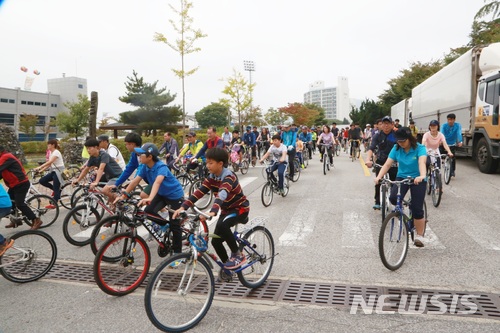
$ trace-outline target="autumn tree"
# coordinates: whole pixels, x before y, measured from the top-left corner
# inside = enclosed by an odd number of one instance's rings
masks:
[[[298,125],[303,125],[312,126],[319,115],[319,110],[310,109],[304,105],[296,102],[297,103],[289,103],[287,107],[278,108],[279,110],[292,118],[293,122]]]
[[[67,133],[72,136],[77,140],[81,137],[86,133],[89,122],[89,118],[90,100],[86,95],[78,94],[78,102],[67,102],[63,105],[70,110],[67,112],[60,112],[57,116],[56,122],[58,127],[61,132]]]
[[[318,105],[310,103],[306,103],[303,105],[309,109],[318,111],[318,115],[314,121],[313,124],[322,124],[326,122],[325,113],[325,109],[322,107]]]
[[[201,48],[193,46],[198,39],[200,39],[208,36],[202,33],[202,31],[198,29],[194,29],[191,25],[193,23],[193,19],[189,15],[189,10],[193,7],[192,3],[186,0],[180,0],[180,9],[177,9],[169,4],[169,5],[173,12],[177,15],[179,20],[176,24],[172,19],[169,20],[174,30],[179,36],[179,37],[174,43],[164,34],[156,32],[154,36],[154,41],[165,43],[173,50],[179,54],[181,59],[181,69],[172,69],[175,75],[181,79],[182,85],[182,111],[183,129],[185,126],[186,109],[185,102],[185,78],[195,73],[198,69],[198,67],[188,70],[185,69],[185,56],[192,53],[201,51]]]
[[[248,125],[257,126],[259,127],[265,125],[265,124],[262,113],[260,107],[254,107],[244,114],[243,123],[243,124]]]
[[[19,130],[25,134],[31,140],[35,139],[36,133],[36,127],[38,120],[38,119],[37,115],[24,113],[20,116],[19,126]]]
[[[254,83],[250,84],[241,73],[233,69],[233,75],[225,79],[221,79],[226,82],[226,84],[222,92],[227,97],[220,99],[220,103],[228,107],[231,113],[235,112],[238,117],[238,124],[240,131],[243,131],[243,121],[246,117],[245,113],[250,111],[252,102],[252,93],[255,85]]]

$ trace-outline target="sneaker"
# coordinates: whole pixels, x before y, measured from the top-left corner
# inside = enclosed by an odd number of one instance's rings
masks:
[[[31,230],[35,230],[39,229],[43,222],[42,222],[40,218],[35,218],[32,222]]]
[[[320,162],[323,162],[323,159],[321,157]]]
[[[243,265],[246,261],[246,257],[242,254],[241,253],[239,254],[232,254],[230,259],[224,264],[224,266],[226,269],[233,270],[238,268]]]
[[[48,205],[44,207],[47,209],[56,209],[56,206],[51,204]]]
[[[301,164],[301,168],[304,169],[305,169],[305,165],[303,164]]]
[[[414,245],[418,247],[424,247],[424,245],[425,241],[423,236],[416,234],[414,238]]]
[[[373,207],[374,210],[380,210],[381,208],[382,207],[378,204],[374,204]]]
[[[284,189],[278,189],[278,194],[282,196],[284,195]]]
[[[0,247],[0,256],[1,256],[10,248],[14,245],[14,240],[12,239],[5,239],[4,244],[1,244]]]

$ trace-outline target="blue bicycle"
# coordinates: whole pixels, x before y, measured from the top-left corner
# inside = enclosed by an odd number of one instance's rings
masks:
[[[403,184],[414,185],[414,179],[410,177],[399,181],[392,181],[388,179],[381,179],[382,184],[386,183],[389,186],[397,186],[397,201],[393,211],[387,215],[382,224],[379,236],[379,252],[382,262],[386,268],[394,271],[402,266],[407,255],[409,244],[409,237],[411,234],[411,240],[414,241],[414,234],[416,230],[413,219],[411,208],[411,191],[408,191],[409,199],[404,201],[401,194],[401,187]],[[427,208],[424,200],[424,213],[425,223],[427,226]]]

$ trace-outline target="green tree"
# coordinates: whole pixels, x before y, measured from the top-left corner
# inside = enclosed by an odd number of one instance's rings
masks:
[[[353,106],[349,115],[353,122],[358,122],[363,129],[366,124],[374,124],[377,119],[379,119],[388,114],[389,111],[386,106],[379,102],[369,99],[365,99],[360,105],[359,109]]]
[[[212,103],[199,111],[195,113],[195,118],[198,124],[202,128],[207,128],[210,126],[223,127],[227,125],[228,111],[227,107],[225,105],[218,103]]]
[[[267,112],[264,116],[265,121],[270,125],[280,125],[284,123],[288,118],[288,114],[287,116],[283,111],[274,109],[275,108],[269,108]]]
[[[56,121],[60,131],[68,134],[78,140],[78,138],[83,136],[86,133],[89,122],[89,118],[90,100],[86,95],[78,94],[78,102],[67,102],[63,105],[71,111],[67,112],[60,112],[57,117]]]
[[[265,124],[260,107],[252,107],[249,112],[246,112],[243,120],[243,124],[248,125],[257,126],[259,127],[265,125]]]
[[[193,7],[192,3],[186,0],[180,0],[180,8],[179,10],[169,4],[170,7],[174,13],[178,15],[179,21],[177,24],[171,18],[169,21],[177,34],[181,37],[174,42],[173,44],[164,34],[156,32],[154,36],[154,41],[165,43],[173,50],[181,56],[181,69],[172,69],[175,75],[181,79],[182,85],[182,109],[183,129],[185,126],[186,107],[185,104],[185,78],[195,73],[198,69],[198,67],[185,71],[185,56],[192,53],[201,51],[201,48],[193,46],[198,39],[200,39],[208,36],[202,33],[202,31],[198,29],[194,29],[191,25],[193,21],[192,17],[189,16],[189,10]]]
[[[236,112],[238,119],[239,130],[243,132],[243,121],[246,117],[245,112],[250,111],[252,99],[251,98],[253,89],[255,85],[248,82],[241,73],[233,69],[233,76],[221,80],[226,81],[226,85],[223,90],[222,93],[228,97],[222,98],[219,102],[228,108],[231,113]]]
[[[483,2],[487,3],[484,6],[479,9],[474,18],[475,22],[476,21],[492,13],[493,13],[492,17],[493,19],[497,18],[500,14],[500,1],[486,0]]]
[[[304,106],[309,109],[318,111],[318,115],[315,120],[314,118],[313,124],[322,124],[326,122],[325,113],[325,109],[322,107],[315,104],[309,103],[305,103]]]
[[[156,136],[157,130],[168,131],[174,129],[176,130],[175,123],[180,120],[182,112],[179,106],[166,106],[174,100],[176,95],[171,95],[169,91],[166,93],[166,87],[157,89],[158,80],[151,84],[145,82],[142,77],[138,77],[137,73],[133,71],[133,77],[127,77],[129,81],[125,83],[126,89],[126,95],[118,98],[120,101],[139,108],[137,110],[120,113],[120,121],[126,124],[134,124],[138,125],[138,131],[144,132],[146,136],[152,135]]]
[[[24,113],[20,116],[19,126],[19,130],[27,135],[31,142],[35,137],[36,135],[36,127],[38,120],[38,119],[37,115],[36,115]]]

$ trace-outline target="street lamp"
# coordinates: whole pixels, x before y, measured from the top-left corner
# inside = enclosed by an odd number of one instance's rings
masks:
[[[255,65],[253,61],[244,60],[243,62],[244,64],[244,70],[249,72],[250,99],[251,104],[250,107],[250,111],[254,110],[253,109],[253,101],[251,85],[252,85],[252,72],[255,71]],[[241,126],[241,120],[240,122],[240,128]]]

